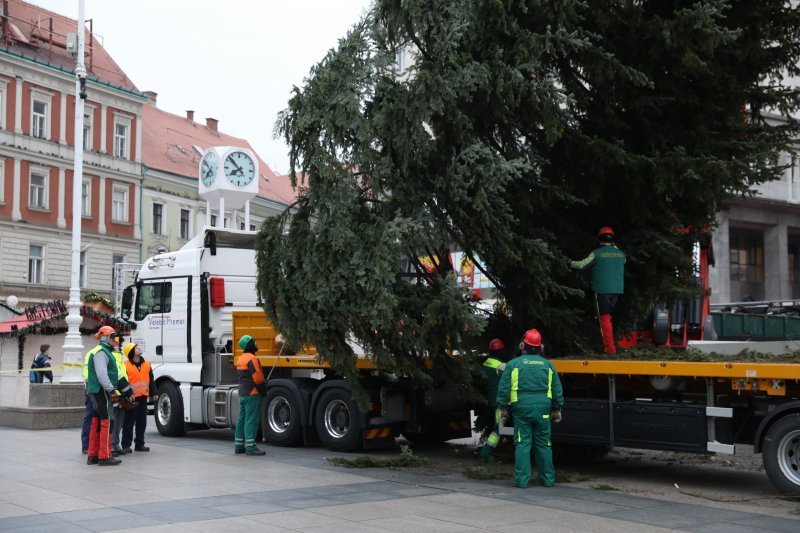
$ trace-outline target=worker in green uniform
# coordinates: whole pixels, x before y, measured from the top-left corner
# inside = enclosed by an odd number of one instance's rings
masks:
[[[235,453],[258,456],[266,454],[256,446],[256,436],[258,432],[260,408],[262,396],[266,396],[267,392],[265,380],[260,363],[256,355],[258,348],[254,338],[250,335],[242,335],[238,344],[245,352],[236,360],[239,388],[239,411],[235,429]]]
[[[597,311],[605,354],[616,354],[612,319],[619,295],[624,293],[624,268],[626,257],[623,251],[616,247],[614,243],[615,235],[612,227],[601,227],[598,233],[599,246],[581,261],[570,261],[570,268],[581,270],[592,268],[592,288],[595,293]]]
[[[504,342],[498,338],[490,340],[489,347],[489,354],[482,367],[486,377],[486,396],[487,404],[485,420],[493,420],[492,424],[488,426],[484,444],[481,449],[479,455],[482,460],[488,461],[500,440],[499,429],[500,413],[496,401],[499,381],[508,360],[508,354]]]
[[[499,382],[497,403],[501,410],[501,416],[507,419],[509,407],[514,423],[515,461],[514,473],[516,486],[520,488],[526,488],[531,478],[531,445],[533,444],[535,461],[541,484],[546,487],[552,486],[555,480],[555,473],[552,458],[550,421],[561,421],[561,408],[563,404],[562,387],[555,366],[541,355],[542,342],[540,333],[535,328],[526,332],[523,339],[523,354],[508,362]]]

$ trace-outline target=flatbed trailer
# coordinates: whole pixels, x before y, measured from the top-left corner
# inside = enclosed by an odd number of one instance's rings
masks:
[[[257,355],[269,378],[267,399],[262,403],[261,429],[270,444],[284,446],[321,443],[335,452],[392,445],[400,433],[413,442],[444,440],[472,435],[469,407],[457,403],[441,388],[421,389],[406,379],[383,371],[364,358],[355,360],[361,385],[369,395],[370,407],[365,413],[357,407],[348,384],[309,348],[290,355],[281,351],[275,341],[276,333],[267,319],[256,291],[255,232],[206,227],[180,250],[160,254],[146,260],[137,274],[134,283],[124,289],[119,312],[131,328],[131,341],[139,344],[152,365],[159,397],[154,410],[156,427],[163,436],[178,436],[191,429],[234,427],[239,406],[235,358],[241,354],[237,341],[245,332],[255,337],[261,349]]]
[[[237,339],[246,334],[253,336],[259,348],[257,356],[267,379],[267,396],[262,403],[261,428],[269,444],[281,446],[304,444],[321,444],[333,451],[351,451],[361,448],[370,449],[392,446],[401,433],[412,442],[431,442],[471,436],[472,431],[469,407],[455,402],[439,389],[421,391],[408,380],[385,372],[368,359],[361,357],[355,360],[362,386],[370,397],[370,409],[365,412],[358,407],[346,382],[334,373],[313,347],[304,347],[296,352],[285,353],[281,343],[276,342],[277,332],[261,310],[251,311],[232,311],[232,338]],[[230,404],[239,394],[229,389],[225,394],[231,418],[238,412],[238,407]],[[236,343],[232,343],[228,364],[231,369],[243,351]]]
[[[733,454],[737,444],[752,444],[756,453],[762,453],[764,467],[772,483],[781,491],[790,495],[800,495],[800,364],[792,363],[721,361],[709,362],[669,361],[554,359],[564,390],[563,422],[553,425],[553,442],[576,444],[605,448],[626,447],[702,453],[709,452]],[[503,427],[500,433],[513,434],[513,428]]]

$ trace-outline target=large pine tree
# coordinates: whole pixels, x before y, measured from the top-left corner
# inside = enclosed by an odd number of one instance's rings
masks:
[[[619,322],[630,325],[659,299],[689,294],[689,248],[730,196],[746,194],[752,186],[780,175],[774,162],[799,131],[792,119],[770,120],[767,115],[798,111],[799,89],[780,85],[783,74],[798,74],[800,13],[784,1],[645,1],[377,0],[369,14],[314,68],[279,119],[277,129],[289,143],[292,170],[302,191],[296,204],[282,216],[266,221],[260,230],[259,291],[275,324],[294,343],[312,343],[345,376],[354,377],[353,343],[385,367],[430,384],[432,378],[464,384],[470,365],[451,365],[448,353],[470,354],[476,340],[496,333],[497,320],[487,322],[449,272],[446,253],[457,249],[480,259],[511,311],[512,326],[502,332],[514,336],[529,326],[539,327],[552,351],[591,350],[597,341],[587,277],[567,270],[565,260],[584,256],[594,245],[594,233],[601,225],[613,225],[629,258]],[[395,66],[396,53],[410,50],[414,61],[401,73]],[[427,358],[433,361],[434,377],[421,370]]]

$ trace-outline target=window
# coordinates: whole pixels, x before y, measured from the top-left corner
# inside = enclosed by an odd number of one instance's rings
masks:
[[[730,284],[732,301],[759,301],[764,299],[764,258],[763,233],[735,228],[731,228],[729,235],[730,271]]]
[[[40,169],[31,169],[29,189],[29,207],[37,209],[47,209],[47,197],[48,177],[46,172]]]
[[[256,231],[256,225],[254,224],[250,224],[250,231]]]
[[[92,142],[93,138],[92,132],[93,122],[93,114],[92,110],[88,110],[84,112],[83,133],[83,144],[84,150],[93,150]]]
[[[791,154],[789,161],[789,166],[786,171],[788,181],[790,185],[790,201],[800,201],[800,154]]]
[[[115,119],[114,128],[114,156],[120,158],[129,158],[129,144],[128,140],[130,123],[129,119],[120,117]]]
[[[6,116],[5,107],[7,102],[6,97],[6,91],[7,81],[0,79],[0,129],[6,129]]]
[[[217,221],[217,216],[212,214],[210,218],[210,224],[212,227],[216,227]]]
[[[0,157],[0,204],[5,203],[4,195],[5,169],[5,160]]]
[[[83,180],[82,184],[81,195],[81,213],[83,217],[91,217],[91,180]]]
[[[30,245],[29,248],[28,275],[28,283],[42,284],[44,280],[44,245]]]
[[[151,314],[159,314],[171,312],[171,282],[164,282],[159,283],[145,284],[141,285],[137,292],[137,299],[135,307],[135,320],[142,320],[147,316]]]
[[[114,187],[112,193],[112,221],[119,222],[128,222],[128,188]]]
[[[84,289],[87,285],[86,274],[87,274],[86,265],[86,257],[87,251],[80,251],[79,276],[79,287]]]
[[[36,138],[45,139],[47,138],[47,134],[48,102],[43,100],[34,98],[32,105],[32,118],[31,135]]]
[[[189,240],[190,236],[190,210],[186,209],[180,209],[180,238],[184,240]]]
[[[239,229],[243,231],[245,230],[245,224],[244,222],[240,222],[240,225]]]
[[[224,217],[223,222],[223,227],[225,228],[229,228],[230,226],[230,221],[229,217]]]
[[[155,234],[162,235],[164,234],[163,225],[163,215],[164,205],[157,203],[153,203],[152,208],[152,232]]]

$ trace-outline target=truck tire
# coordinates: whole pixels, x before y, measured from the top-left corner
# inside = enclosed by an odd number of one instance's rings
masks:
[[[154,415],[157,428],[160,434],[164,436],[182,436],[185,432],[185,426],[183,418],[184,411],[182,397],[178,388],[172,381],[164,381],[158,387],[158,393],[159,397],[154,410]]]
[[[792,496],[800,496],[800,413],[794,413],[781,418],[770,427],[765,436],[762,450],[764,467],[769,478],[775,487],[787,495]]]
[[[362,433],[361,414],[350,392],[341,388],[329,388],[322,393],[315,408],[314,422],[320,440],[327,449],[337,452],[349,452],[359,449],[362,444]]]
[[[299,444],[302,434],[300,406],[295,396],[288,389],[281,387],[268,388],[266,401],[262,402],[261,421],[261,427],[268,443],[278,446],[286,447]]]

